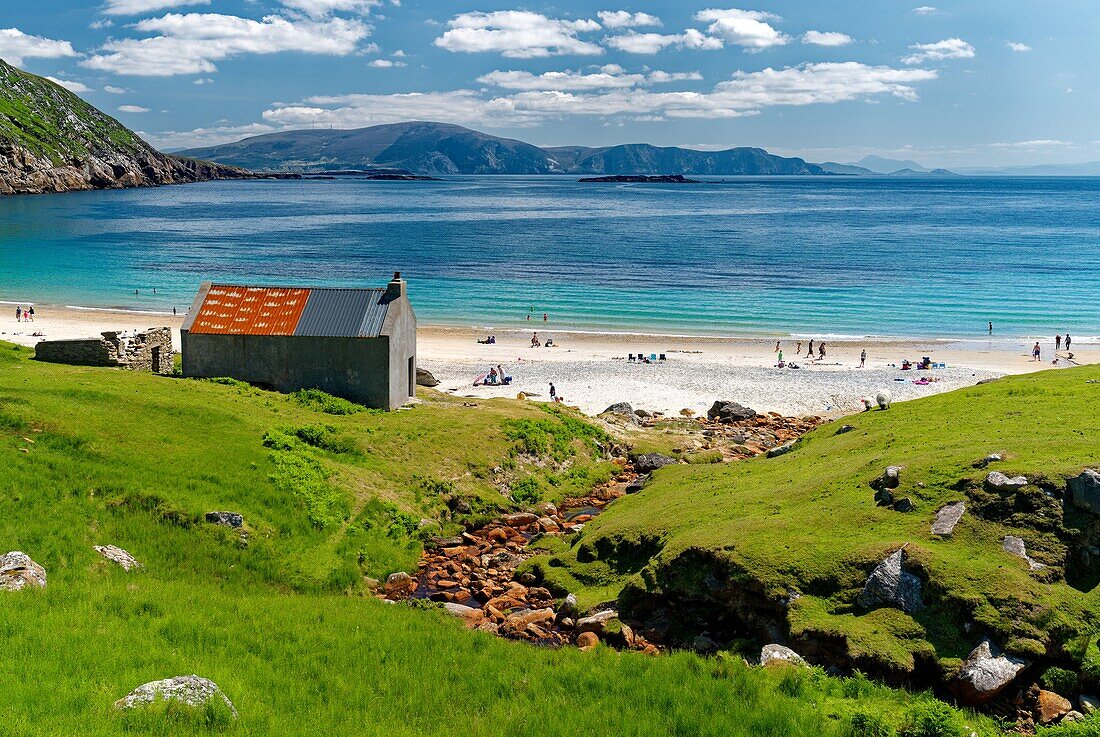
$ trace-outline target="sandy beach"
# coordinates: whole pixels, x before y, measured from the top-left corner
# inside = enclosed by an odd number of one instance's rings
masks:
[[[674,414],[685,408],[703,413],[715,399],[732,399],[761,410],[793,415],[812,414],[834,416],[857,410],[860,398],[886,388],[898,402],[969,385],[986,378],[1100,361],[1100,345],[1074,343],[1072,363],[1063,351],[1054,365],[1053,338],[1043,341],[1043,361],[1031,361],[1032,340],[980,336],[970,340],[826,340],[827,355],[824,361],[806,359],[807,340],[802,340],[801,358],[794,355],[799,339],[783,336],[764,339],[582,333],[553,330],[553,325],[537,325],[541,339],[552,336],[556,347],[532,348],[530,331],[496,331],[496,345],[477,344],[487,336],[470,328],[422,326],[418,332],[418,361],[441,381],[439,389],[467,397],[515,397],[520,391],[535,399],[548,399],[551,381],[566,402],[594,415],[614,402],[629,401],[635,408]],[[0,327],[0,340],[31,346],[41,340],[93,337],[103,331],[171,326],[176,340],[185,315],[35,305],[35,323],[15,322],[15,303],[4,303]],[[474,387],[474,380],[498,364],[514,379],[508,387]],[[929,371],[899,371],[902,360],[918,361],[925,356],[948,367]],[[649,364],[627,361],[628,354],[665,354],[667,360]],[[780,340],[785,361],[794,361],[800,368],[776,368],[775,340]],[[867,349],[867,367],[858,369],[860,350]],[[925,386],[912,383],[925,375],[933,380]]]

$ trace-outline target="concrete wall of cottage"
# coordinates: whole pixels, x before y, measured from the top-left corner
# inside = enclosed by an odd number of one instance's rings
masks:
[[[114,331],[102,333],[100,338],[42,341],[35,346],[35,360],[74,365],[113,367],[164,374],[173,373],[173,351],[171,330],[167,326],[140,331]]]

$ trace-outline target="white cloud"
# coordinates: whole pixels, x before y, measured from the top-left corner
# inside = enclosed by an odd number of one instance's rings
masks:
[[[15,66],[21,66],[25,58],[57,58],[78,56],[69,41],[55,40],[27,34],[16,28],[0,29],[0,57]]]
[[[125,113],[138,114],[150,112],[150,109],[145,107],[134,105],[122,105],[117,109],[121,112]]]
[[[114,24],[112,20],[108,19],[99,19],[94,21],[89,24],[89,28],[93,30],[99,30],[112,27]]]
[[[407,56],[407,54],[402,50],[398,49],[397,51],[393,52],[392,56],[396,58],[403,58]]]
[[[212,84],[214,84],[215,80],[211,78],[199,78],[192,81],[192,85],[201,86]]]
[[[837,32],[822,32],[814,30],[809,30],[802,37],[802,43],[831,47],[843,46],[853,43],[854,39],[846,34]]]
[[[1018,42],[1008,41],[1006,44],[1008,48],[1014,52],[1029,52],[1033,49],[1029,45],[1022,43]]]
[[[283,5],[294,10],[300,11],[314,18],[321,18],[336,12],[353,12],[365,14],[370,12],[371,8],[378,7],[382,3],[378,0],[280,0]]]
[[[161,150],[174,150],[215,145],[235,141],[245,137],[274,132],[277,128],[261,123],[255,123],[246,125],[199,128],[189,131],[167,131],[155,133],[139,132],[140,136]]]
[[[922,63],[926,61],[936,61],[949,59],[972,58],[976,55],[974,47],[966,41],[956,37],[933,43],[923,44],[913,44],[909,48],[915,52],[902,59],[903,63],[912,65]]]
[[[584,55],[597,55],[604,52],[598,44],[580,39],[578,33],[600,30],[600,24],[591,19],[573,20],[553,19],[541,14],[527,11],[464,12],[448,22],[449,29],[433,42],[437,46],[453,52],[498,52],[509,58],[530,58],[569,54]]]
[[[144,76],[167,76],[183,74],[207,74],[217,71],[215,62],[243,54],[268,54],[288,51],[343,56],[355,52],[359,42],[370,34],[370,26],[359,20],[338,18],[319,20],[289,19],[278,16],[268,16],[259,21],[221,14],[168,14],[162,17],[143,20],[133,25],[136,31],[159,34],[148,38],[130,38],[110,41],[81,64],[89,68],[121,74]]]
[[[74,93],[85,93],[93,91],[81,82],[61,79],[47,75],[45,78],[54,83]]]
[[[656,16],[642,12],[631,13],[627,11],[621,10],[617,11],[598,11],[598,16],[604,27],[612,29],[652,26],[661,26],[661,20]]]
[[[920,6],[912,9],[912,12],[919,15],[935,15],[940,13],[939,9],[933,6]]]
[[[1066,146],[1072,146],[1072,143],[1054,139],[1036,139],[1031,140],[1012,142],[1002,142],[987,144],[991,147],[996,148],[1006,148],[1010,149],[1017,148],[1044,148]]]
[[[156,11],[186,6],[203,5],[208,5],[211,0],[107,0],[103,9],[104,13],[110,15],[138,15]]]
[[[480,83],[511,90],[536,91],[577,91],[632,88],[652,83],[669,83],[679,81],[703,79],[699,72],[671,73],[657,70],[646,73],[628,73],[619,65],[607,65],[596,71],[587,73],[580,71],[552,71],[537,75],[526,71],[495,71],[477,78]]]
[[[723,48],[724,44],[721,39],[708,36],[695,29],[686,29],[683,34],[629,33],[609,37],[605,39],[608,45],[618,50],[635,54],[656,54],[669,47],[674,47],[683,49],[714,50]]]
[[[695,17],[697,21],[710,23],[707,30],[710,35],[719,37],[730,43],[750,49],[757,50],[787,44],[790,38],[773,27],[767,21],[780,19],[776,16],[765,12],[734,9],[708,9],[696,13]]]
[[[108,85],[103,88],[104,92],[111,94],[125,94],[126,90],[122,88],[114,86]]]
[[[386,68],[403,67],[407,65],[404,62],[398,61],[393,61],[386,59],[376,59],[369,62],[368,66],[376,68]]]
[[[471,90],[387,95],[355,94],[309,98],[298,104],[276,106],[263,113],[266,123],[287,126],[329,125],[344,128],[412,119],[424,119],[490,126],[525,126],[574,116],[627,117],[638,119],[698,118],[723,119],[756,114],[767,107],[838,103],[888,95],[907,100],[916,100],[915,84],[937,78],[935,70],[893,68],[848,62],[812,64],[753,72],[738,72],[708,92],[658,92],[643,88],[615,88],[599,91],[524,89],[512,95],[488,96]]]

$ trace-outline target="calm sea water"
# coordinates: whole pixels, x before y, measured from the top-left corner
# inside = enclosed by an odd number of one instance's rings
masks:
[[[303,181],[219,182],[164,188],[0,199],[0,299],[184,312],[201,280],[346,286],[381,285],[395,269],[405,273],[421,323],[516,327],[549,312],[552,326],[591,330],[736,335],[771,333],[890,336],[982,336],[990,319],[1000,335],[1100,335],[1100,179],[980,179],[745,178],[700,185],[587,185],[559,177],[459,177],[440,182]]]

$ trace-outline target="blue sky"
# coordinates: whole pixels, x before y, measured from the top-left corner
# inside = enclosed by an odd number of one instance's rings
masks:
[[[1100,5],[1082,0],[941,2],[930,5],[889,0],[782,1],[725,3],[708,0],[613,2],[590,1],[410,0],[8,0],[0,17],[0,59],[60,81],[165,149],[227,141],[255,133],[301,127],[355,127],[406,119],[444,120],[545,145],[641,142],[709,148],[751,145],[815,160],[853,161],[868,153],[911,158],[932,166],[997,165],[1100,160]]]

